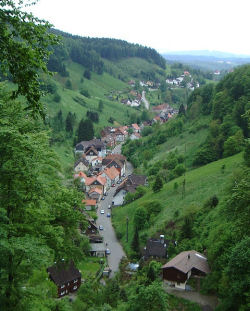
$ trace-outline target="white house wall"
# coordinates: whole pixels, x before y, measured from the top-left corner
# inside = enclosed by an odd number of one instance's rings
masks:
[[[117,195],[113,197],[113,201],[115,206],[118,206],[123,205],[125,196],[127,192],[124,190],[120,190],[117,194]]]

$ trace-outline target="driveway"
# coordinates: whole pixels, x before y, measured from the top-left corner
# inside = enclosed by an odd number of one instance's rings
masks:
[[[122,257],[126,255],[121,245],[118,241],[116,237],[115,232],[112,225],[111,218],[107,217],[107,213],[112,213],[112,210],[107,207],[112,204],[113,196],[116,189],[119,185],[114,186],[116,187],[112,187],[107,191],[107,196],[103,197],[106,199],[100,201],[97,211],[97,217],[96,223],[98,226],[101,225],[104,227],[104,230],[100,230],[100,233],[103,238],[105,244],[107,242],[107,247],[111,252],[111,254],[107,255],[108,261],[109,266],[112,270],[110,277],[113,277],[115,273],[119,270],[119,264]],[[132,165],[128,161],[127,165],[126,176],[132,173],[133,169]],[[113,150],[113,153],[121,153],[121,145],[117,145]],[[101,209],[103,209],[105,213],[103,214],[100,213]]]

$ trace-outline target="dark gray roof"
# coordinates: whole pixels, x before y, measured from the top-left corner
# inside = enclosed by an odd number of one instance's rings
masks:
[[[147,180],[147,177],[143,175],[135,175],[133,174],[128,176],[128,181],[132,184],[141,185],[145,185]]]
[[[51,278],[54,282],[56,285],[60,286],[66,283],[81,277],[81,273],[79,271],[75,266],[72,260],[70,263],[63,263],[63,262],[50,267],[46,270],[49,272]]]
[[[82,141],[76,145],[76,149],[79,149],[79,147],[83,147],[84,151],[87,148],[92,146],[96,148],[97,149],[102,148],[106,147],[105,146],[104,142],[99,139],[92,139],[94,140],[86,141]]]
[[[206,257],[200,253],[194,250],[189,250],[191,251],[186,251],[182,252],[175,257],[163,266],[162,268],[168,268],[173,267],[183,272],[183,273],[187,273],[189,271],[193,268],[197,268],[196,269],[205,273],[209,273],[210,271]]]
[[[89,162],[85,159],[87,158],[81,158],[75,162],[74,167],[75,167],[80,163],[82,162],[84,165],[88,167],[89,166]]]
[[[143,175],[135,175],[131,174],[133,175],[129,175],[120,185],[116,190],[114,196],[116,196],[119,191],[123,189],[124,190],[128,192],[133,193],[135,192],[137,187],[140,185],[146,185],[147,179],[147,177]]]
[[[162,241],[159,239],[154,239],[150,238],[152,239],[147,240],[146,246],[144,249],[144,255],[145,257],[149,257],[154,256],[162,258],[166,257],[166,251],[168,247],[169,243],[169,241],[168,240],[164,240]]]

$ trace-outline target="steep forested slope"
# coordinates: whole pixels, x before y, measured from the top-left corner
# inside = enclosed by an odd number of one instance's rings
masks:
[[[247,310],[249,302],[249,268],[247,262],[249,254],[249,230],[250,226],[249,219],[250,194],[249,173],[249,123],[250,65],[238,68],[216,85],[208,84],[194,91],[188,100],[187,110],[181,109],[178,117],[161,126],[156,125],[152,128],[145,128],[143,132],[144,138],[135,142],[128,142],[123,146],[123,150],[140,173],[146,173],[149,177],[150,187],[143,189],[138,189],[134,195],[128,194],[126,200],[129,204],[115,209],[113,221],[118,235],[130,256],[138,257],[138,247],[143,248],[147,238],[165,234],[167,238],[177,241],[177,247],[169,249],[169,257],[173,256],[184,250],[195,249],[202,252],[206,252],[212,271],[202,284],[203,291],[217,294],[220,300],[219,310]],[[129,243],[126,243],[125,220],[129,214]],[[139,230],[139,246],[134,243],[137,229]]]

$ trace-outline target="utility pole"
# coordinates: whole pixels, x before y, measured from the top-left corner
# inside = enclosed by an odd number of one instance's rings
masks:
[[[129,219],[127,216],[126,221],[126,242],[128,242],[128,225]]]
[[[184,178],[182,192],[182,200],[185,196],[185,192],[186,178],[185,179],[186,175],[186,143],[185,146],[185,156],[184,163],[185,167]]]

